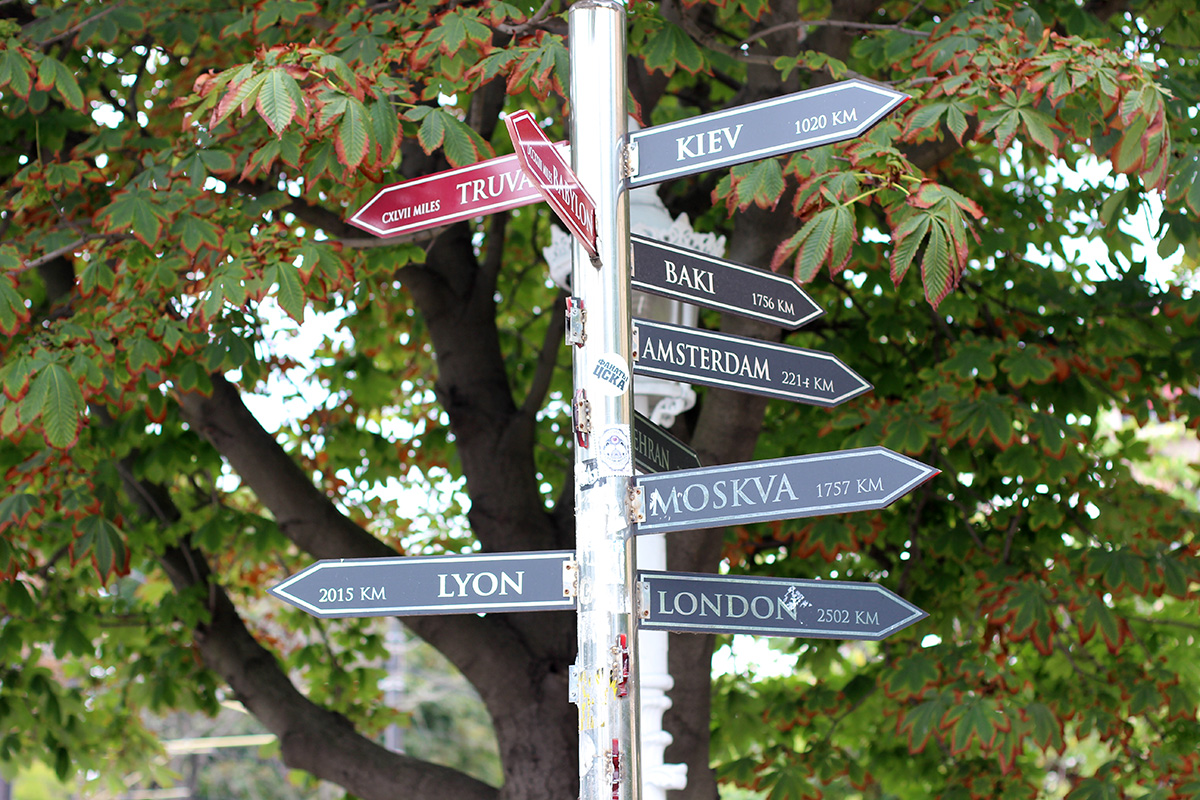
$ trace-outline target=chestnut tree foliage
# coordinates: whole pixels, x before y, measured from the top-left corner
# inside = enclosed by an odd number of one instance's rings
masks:
[[[0,40],[0,766],[44,760],[64,775],[120,776],[155,762],[142,715],[239,701],[278,737],[282,759],[361,798],[570,798],[576,790],[576,714],[566,695],[576,636],[571,613],[406,618],[405,625],[448,658],[479,691],[498,740],[502,783],[383,748],[379,731],[395,717],[381,703],[382,626],[361,620],[317,621],[268,598],[265,588],[316,559],[573,547],[568,354],[562,343],[563,299],[545,275],[551,213],[538,205],[396,240],[373,240],[344,221],[381,186],[511,151],[501,114],[528,107],[564,138],[569,64],[563,3],[155,0],[3,1]],[[941,468],[943,474],[884,511],[670,535],[669,569],[878,581],[931,614],[883,643],[783,642],[796,668],[786,678],[710,677],[714,636],[673,636],[669,760],[689,764],[688,797],[715,798],[720,783],[778,798],[1179,798],[1200,796],[1196,472],[1183,463],[1158,471],[1143,429],[1160,424],[1193,442],[1200,422],[1200,303],[1185,281],[1200,252],[1199,30],[1189,0],[924,0],[675,0],[629,7],[629,110],[649,126],[857,76],[907,91],[913,99],[860,139],[663,184],[658,191],[672,212],[727,237],[730,258],[796,275],[829,313],[796,333],[705,312],[701,325],[834,352],[875,385],[872,393],[830,410],[708,389],[675,428],[711,464],[880,444]],[[1183,254],[1178,284],[1153,276],[1126,225],[1151,199],[1164,210],[1152,227],[1162,255]],[[302,329],[332,318],[339,328],[299,359],[274,345],[288,318]],[[268,390],[284,400],[285,417],[256,419],[246,404]]]

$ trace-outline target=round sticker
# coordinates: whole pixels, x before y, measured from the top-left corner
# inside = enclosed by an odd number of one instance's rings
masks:
[[[628,426],[610,426],[604,430],[599,442],[600,472],[601,476],[632,476],[632,453]]]
[[[598,390],[603,394],[610,396],[618,396],[625,392],[630,383],[630,373],[625,359],[619,354],[610,352],[601,355],[591,369],[591,376],[598,381]]]

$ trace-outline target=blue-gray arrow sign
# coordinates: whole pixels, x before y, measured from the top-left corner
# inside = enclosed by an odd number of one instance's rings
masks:
[[[730,389],[819,406],[832,407],[871,390],[871,385],[836,357],[828,353],[719,332],[701,330],[642,319],[634,319],[636,352],[633,374]]]
[[[638,476],[634,481],[643,491],[644,520],[637,523],[636,534],[702,529],[717,526],[818,516],[884,508],[941,471],[880,446]]]
[[[629,182],[631,187],[657,183],[674,178],[855,138],[866,132],[910,96],[889,88],[854,79],[629,133],[636,172]]]
[[[273,595],[317,617],[364,617],[564,610],[575,609],[575,598],[564,590],[564,566],[574,558],[573,550],[459,555],[396,557],[318,561],[269,590]]]
[[[701,466],[698,456],[694,450],[648,418],[636,411],[633,428],[634,448],[634,466],[644,473],[663,472]]]
[[[881,640],[929,615],[883,587],[869,583],[645,571],[638,574],[640,596],[639,627],[643,629],[701,633],[724,633],[861,640]]]
[[[825,313],[795,281],[778,274],[638,235],[633,233],[634,272],[631,281],[634,289],[760,320],[791,329],[798,328]]]

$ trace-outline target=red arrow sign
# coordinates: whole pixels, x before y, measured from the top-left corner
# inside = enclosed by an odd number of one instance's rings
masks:
[[[391,237],[442,226],[468,219],[530,204],[543,199],[540,191],[527,177],[515,155],[509,155],[388,186],[381,190],[348,219],[350,223],[379,237]],[[564,142],[550,148],[567,148]]]
[[[597,257],[595,218],[595,203],[577,179],[567,162],[537,124],[531,112],[522,109],[507,117],[505,121],[524,170],[559,217],[581,242],[594,261]]]

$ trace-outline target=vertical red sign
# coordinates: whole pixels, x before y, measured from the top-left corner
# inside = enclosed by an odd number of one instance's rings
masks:
[[[597,258],[595,216],[595,204],[558,150],[538,125],[531,112],[522,110],[507,117],[505,121],[521,164],[524,170],[559,217],[579,240],[593,259]]]

